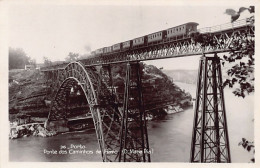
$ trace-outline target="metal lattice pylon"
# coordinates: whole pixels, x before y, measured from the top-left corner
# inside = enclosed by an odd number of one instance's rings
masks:
[[[119,159],[119,161],[129,162],[133,161],[140,162],[150,162],[150,156],[148,136],[146,124],[145,111],[143,101],[142,89],[141,74],[141,70],[139,62],[133,63],[127,63],[126,77],[124,98],[123,113],[122,119],[121,136]]]
[[[202,163],[210,162],[227,163],[231,162],[228,134],[226,115],[222,82],[221,66],[219,56],[218,58],[216,54],[214,57],[209,57],[203,56],[200,61],[197,83],[197,91],[196,100],[194,121],[191,148],[191,153],[190,162],[204,162]]]

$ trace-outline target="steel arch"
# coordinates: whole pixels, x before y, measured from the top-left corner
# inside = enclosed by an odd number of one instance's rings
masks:
[[[66,120],[67,113],[66,106],[66,98],[69,93],[72,86],[80,86],[87,100],[93,119],[97,137],[102,156],[103,161],[116,161],[118,158],[118,153],[120,146],[119,142],[120,130],[120,121],[114,118],[118,118],[120,114],[116,113],[113,107],[113,103],[110,102],[109,96],[109,91],[102,82],[97,72],[95,72],[95,68],[85,68],[82,63],[78,62],[74,62],[67,65],[58,75],[59,87],[53,100],[47,121],[49,122],[62,120]]]

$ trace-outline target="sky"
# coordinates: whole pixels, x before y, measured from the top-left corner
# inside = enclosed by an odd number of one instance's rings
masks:
[[[230,22],[230,16],[224,14],[225,10],[229,8],[238,10],[241,5],[228,5],[218,4],[206,6],[190,5],[176,5],[173,3],[165,3],[153,5],[145,4],[116,4],[110,5],[98,4],[77,4],[55,3],[11,3],[8,9],[8,17],[9,47],[16,48],[21,48],[32,58],[36,59],[37,63],[42,63],[44,56],[53,61],[63,61],[70,51],[81,54],[85,54],[96,49],[108,46],[159,31],[188,22],[195,22],[199,23],[198,28],[208,27]],[[148,64],[153,64],[159,67],[164,67],[164,69],[194,69],[198,68],[198,64],[199,56],[193,57],[179,58],[151,61],[147,61]],[[247,11],[241,14],[241,18],[248,16],[249,14]]]

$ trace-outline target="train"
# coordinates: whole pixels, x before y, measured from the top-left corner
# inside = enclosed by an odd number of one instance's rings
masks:
[[[197,27],[199,24],[195,22],[189,22],[187,23],[160,31],[152,33],[147,35],[123,42],[115,44],[111,46],[101,48],[91,52],[91,56],[95,56],[106,55],[112,53],[125,51],[133,49],[141,48],[147,46],[163,43],[186,38],[192,33],[197,32]]]

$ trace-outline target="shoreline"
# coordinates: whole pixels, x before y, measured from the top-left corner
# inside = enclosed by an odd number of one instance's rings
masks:
[[[10,122],[9,139],[15,139],[32,136],[47,137],[54,136],[60,134],[64,134],[68,133],[75,132],[83,131],[89,129],[93,129],[95,128],[90,126],[93,126],[86,120],[92,120],[92,118],[87,118],[89,119],[83,120],[87,122],[80,122],[76,124],[72,124],[68,125],[69,131],[63,132],[64,133],[59,133],[55,131],[50,131],[45,128],[44,127],[45,122],[37,122],[29,123],[18,125],[16,125]],[[192,107],[192,105],[189,105],[179,109],[182,109],[180,110],[175,112],[167,113],[165,110],[165,116],[170,115],[171,115],[183,112],[187,109]],[[152,114],[147,114],[146,119],[148,121],[156,120],[160,119],[160,117],[151,115]],[[72,127],[76,125],[81,126],[78,130]]]

